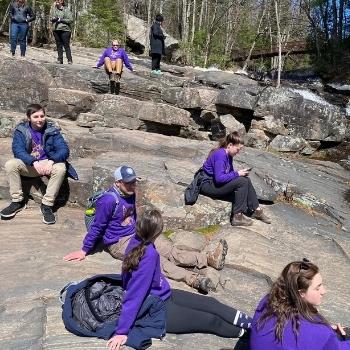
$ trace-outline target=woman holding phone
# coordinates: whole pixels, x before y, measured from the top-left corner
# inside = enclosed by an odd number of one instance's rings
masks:
[[[231,225],[236,226],[250,226],[253,222],[249,216],[269,224],[271,223],[270,219],[264,214],[262,209],[259,204],[255,190],[248,175],[251,168],[248,168],[236,171],[233,167],[233,157],[238,154],[244,146],[241,138],[237,132],[232,132],[224,138],[220,140],[218,146],[210,151],[208,156],[203,165],[203,178],[201,186],[200,193],[214,199],[220,199],[232,202],[231,221]]]

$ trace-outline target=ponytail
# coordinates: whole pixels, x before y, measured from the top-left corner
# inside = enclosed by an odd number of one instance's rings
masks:
[[[234,145],[241,144],[243,144],[244,143],[238,132],[234,131],[235,132],[232,132],[227,135],[224,138],[220,139],[218,145],[212,149],[210,151],[207,157],[208,158],[212,153],[221,148],[226,148],[230,143]]]

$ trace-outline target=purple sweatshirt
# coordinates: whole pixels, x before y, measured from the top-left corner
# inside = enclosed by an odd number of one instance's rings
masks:
[[[216,185],[222,185],[231,181],[239,176],[238,172],[234,170],[232,162],[233,160],[232,156],[228,155],[228,154],[224,148],[219,148],[210,154],[210,155],[203,164],[203,168],[206,174],[213,177],[214,181]]]
[[[172,293],[168,282],[161,271],[160,262],[160,257],[153,243],[147,244],[147,246],[144,254],[140,261],[137,269],[131,272],[126,273],[122,273],[123,285],[126,292],[124,298],[117,328],[115,334],[127,335],[135,322],[137,315],[144,301],[149,294],[160,297],[164,301],[168,299]],[[140,238],[136,235],[134,235],[127,246],[125,254],[127,255],[134,247],[138,246],[141,242]]]
[[[92,250],[100,239],[103,238],[103,243],[107,246],[118,242],[121,237],[128,236],[135,233],[136,212],[135,207],[135,195],[128,197],[121,197],[114,185],[111,189],[118,195],[119,199],[117,210],[115,211],[116,204],[114,196],[106,194],[99,198],[96,203],[96,210],[95,219],[84,239],[82,250],[88,253]]]
[[[282,343],[278,343],[275,339],[274,329],[276,320],[274,318],[268,319],[261,329],[257,330],[257,322],[263,313],[266,307],[267,297],[265,296],[260,302],[258,306],[253,319],[251,337],[251,350],[333,350],[350,350],[350,341],[340,341],[335,333],[330,326],[321,324],[313,323],[302,318],[300,321],[300,328],[297,340],[294,335],[291,322],[287,323],[284,329]]]
[[[113,48],[109,46],[103,53],[100,57],[98,62],[96,66],[98,68],[104,65],[104,58],[109,57],[111,61],[115,61],[118,59],[122,59],[126,67],[131,71],[133,71],[133,69],[129,61],[129,59],[124,49],[122,48],[118,48],[118,50],[113,50]]]

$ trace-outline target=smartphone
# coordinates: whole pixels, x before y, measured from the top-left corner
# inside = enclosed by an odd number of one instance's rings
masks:
[[[245,170],[250,171],[254,168],[252,167],[248,168]]]

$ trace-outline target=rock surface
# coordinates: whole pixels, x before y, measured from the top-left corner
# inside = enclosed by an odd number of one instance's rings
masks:
[[[303,138],[307,140],[302,150],[308,153],[332,140],[337,142],[347,137],[343,131],[348,122],[340,110],[292,90],[268,88],[263,89],[246,77],[227,72],[201,71],[192,68],[164,65],[165,74],[159,78],[150,77],[148,70],[149,60],[132,58],[137,73],[123,72],[120,96],[108,95],[108,80],[104,71],[91,69],[100,51],[81,48],[75,51],[74,66],[53,65],[54,53],[40,49],[28,48],[28,58],[21,66],[0,51],[0,80],[12,95],[0,89],[0,135],[1,139],[0,176],[0,208],[5,206],[9,197],[4,164],[11,156],[11,137],[14,126],[23,118],[25,105],[30,102],[47,103],[48,113],[61,129],[70,146],[72,162],[80,176],[80,181],[69,181],[69,187],[63,187],[62,199],[68,199],[67,205],[59,209],[57,224],[50,226],[43,225],[39,209],[42,181],[38,189],[27,179],[28,190],[35,201],[30,200],[28,208],[9,221],[0,220],[0,233],[2,244],[0,298],[0,349],[104,349],[107,342],[97,339],[79,338],[66,331],[61,320],[61,307],[57,300],[59,291],[67,282],[84,279],[95,274],[120,272],[121,264],[104,252],[97,252],[80,263],[68,263],[61,260],[67,252],[80,248],[84,235],[83,210],[86,200],[94,190],[109,186],[114,169],[121,164],[131,164],[141,178],[138,187],[138,207],[154,205],[163,212],[166,228],[177,245],[200,250],[206,242],[225,237],[229,245],[226,267],[218,273],[209,268],[200,272],[212,276],[219,290],[211,294],[223,302],[252,314],[258,301],[266,292],[271,282],[288,262],[306,257],[320,265],[329,293],[321,309],[330,321],[349,325],[350,224],[348,155],[341,153],[342,166],[335,163],[246,147],[234,160],[235,168],[253,167],[250,176],[266,212],[272,219],[271,226],[255,221],[250,228],[234,228],[228,225],[230,203],[210,199],[201,195],[194,206],[184,206],[183,191],[216,143],[208,141],[208,127],[226,124],[226,129],[231,130],[231,117],[244,124],[249,144],[264,148],[270,145],[270,140]],[[165,340],[154,344],[153,349],[234,349],[236,340],[207,335],[174,335],[169,334]],[[18,89],[19,78],[30,72],[38,72],[38,78]],[[232,92],[230,105],[217,100],[224,88]],[[184,284],[170,281],[175,288],[188,289]],[[168,135],[178,135],[206,139],[201,141]],[[7,69],[16,67],[15,72],[11,77]],[[250,100],[246,95],[255,92]],[[243,91],[237,90],[241,83]]]

